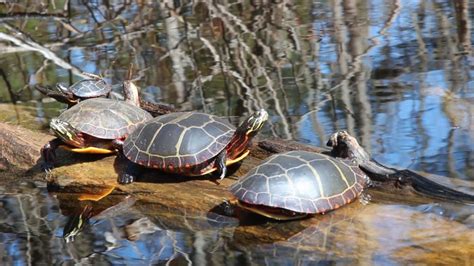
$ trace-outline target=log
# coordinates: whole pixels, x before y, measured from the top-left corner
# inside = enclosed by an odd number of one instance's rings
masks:
[[[115,185],[112,195],[94,203],[97,213],[120,200],[126,194],[133,195],[137,200],[134,207],[165,229],[188,231],[228,230],[233,244],[249,254],[258,253],[271,258],[277,251],[280,257],[287,252],[299,252],[308,256],[321,256],[330,250],[334,258],[371,258],[375,254],[385,253],[384,247],[393,241],[410,241],[421,250],[438,250],[434,255],[424,252],[418,253],[409,246],[391,247],[391,253],[408,254],[411,262],[441,261],[452,264],[461,264],[474,256],[474,240],[471,229],[474,223],[472,206],[441,202],[436,202],[443,212],[451,213],[450,219],[426,209],[434,204],[434,200],[416,194],[409,188],[400,189],[390,184],[384,184],[367,190],[373,199],[366,205],[356,201],[332,212],[306,219],[282,223],[269,221],[254,214],[242,212],[236,218],[224,216],[223,201],[233,198],[227,188],[248,171],[273,153],[296,149],[325,153],[326,149],[278,139],[256,140],[249,157],[241,163],[230,168],[230,175],[221,181],[209,176],[193,178],[169,175],[153,170],[147,171],[141,179],[129,185],[118,185],[115,180],[124,169],[126,162],[123,157],[73,154],[67,151],[58,150],[57,166],[48,176],[39,170],[39,150],[53,136],[0,122],[0,148],[3,164],[10,168],[27,169],[33,178],[46,180],[50,191],[56,194],[64,213],[77,207],[79,194],[88,193],[96,194]],[[470,182],[456,181],[449,186],[467,188],[472,191],[474,185]],[[407,230],[413,237],[398,232],[386,233],[395,228],[400,231]],[[433,177],[437,181],[448,183],[450,179]],[[450,257],[441,257],[442,252],[449,252]],[[348,244],[352,248],[340,249]],[[256,263],[264,257],[258,257]]]
[[[40,150],[43,144],[54,138],[53,136],[37,133],[18,126],[0,123],[0,162],[4,171],[11,167],[26,170],[31,168],[37,164],[37,162],[40,158]]]

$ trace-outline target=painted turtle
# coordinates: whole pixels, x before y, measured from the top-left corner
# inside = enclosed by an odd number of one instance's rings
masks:
[[[109,97],[112,87],[102,78],[93,74],[87,73],[83,73],[91,78],[79,81],[68,87],[58,84],[57,85],[59,92],[36,84],[35,88],[43,94],[53,98],[60,102],[68,104],[69,108],[81,101],[94,98],[105,97]],[[174,108],[170,106],[163,104],[154,103],[142,100],[139,96],[139,89],[131,80],[125,80],[122,85],[125,99],[131,102],[145,110],[154,116],[154,117],[172,112],[174,112]]]
[[[174,173],[189,176],[198,176],[207,174],[217,170],[221,180],[226,174],[226,166],[239,161],[246,157],[249,152],[250,141],[258,132],[268,118],[267,112],[262,109],[249,116],[237,129],[225,120],[213,115],[196,112],[180,112],[168,114],[154,118],[139,126],[125,141],[123,145],[123,154],[131,161],[124,174],[119,176],[118,183],[125,184],[133,182],[142,167],[137,167],[137,164],[149,168],[156,168],[169,173]]]
[[[51,120],[50,127],[58,138],[51,141],[44,146],[42,150],[42,154],[44,161],[42,168],[48,172],[53,168],[56,148],[60,146],[72,151],[82,153],[95,153],[106,154],[114,152],[116,147],[120,146],[122,141],[135,129],[137,125],[146,121],[152,118],[150,114],[136,106],[127,102],[108,99],[106,98],[96,98],[87,100],[81,102],[61,113],[58,117]]]
[[[401,170],[385,166],[372,159],[368,153],[358,144],[357,140],[345,131],[339,131],[331,135],[327,145],[332,148],[330,156],[313,152],[301,151],[293,151],[274,155],[252,170],[242,179],[229,188],[236,198],[236,204],[243,208],[270,218],[281,220],[297,219],[313,213],[323,213],[337,208],[355,199],[372,180],[384,182],[392,181],[399,185],[409,185],[416,191],[425,195],[446,200],[467,203],[474,203],[474,196],[442,185],[407,169]],[[261,148],[271,151],[278,151],[281,147],[276,147],[272,142],[263,140],[258,144]],[[232,207],[228,212],[232,214]]]
[[[68,87],[66,87],[61,84],[57,84],[56,87],[58,91],[54,91],[50,89],[38,85],[34,87],[39,91],[45,95],[53,98],[61,102],[66,103],[70,106],[72,106],[76,104],[80,101],[87,99],[101,97],[108,97],[110,93],[112,88],[105,80],[100,77],[93,74],[87,73],[82,73],[85,75],[89,77],[89,78],[81,80]]]
[[[231,186],[230,190],[237,199],[237,205],[243,208],[267,217],[279,220],[289,220],[304,217],[310,214],[323,213],[336,209],[352,201],[359,196],[366,185],[368,180],[367,176],[352,161],[333,158],[326,155],[304,151],[291,151],[271,156],[258,166],[249,171],[246,176]]]

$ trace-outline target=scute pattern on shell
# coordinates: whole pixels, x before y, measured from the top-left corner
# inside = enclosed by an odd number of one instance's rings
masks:
[[[75,83],[69,87],[69,90],[75,95],[79,97],[89,98],[94,97],[96,97],[108,94],[111,90],[111,86],[106,83],[103,79],[85,79]]]
[[[67,122],[72,125],[75,129],[92,136],[103,139],[114,139],[122,137],[129,134],[140,124],[152,118],[150,114],[136,106],[120,101],[104,98],[95,98],[82,101],[60,114],[59,119]]]
[[[134,162],[148,167],[157,168],[173,168],[178,170],[184,167],[190,167],[202,164],[219,154],[231,141],[235,131],[235,127],[226,121],[216,116],[197,112],[178,112],[156,117],[141,126],[126,139],[123,146],[123,151],[126,157]]]
[[[362,191],[365,186],[366,176],[358,167],[349,161],[336,159],[325,155],[303,151],[292,151],[271,156],[258,166],[252,169],[247,175],[231,186],[230,190],[237,199],[247,203],[285,209],[297,212],[310,214],[321,213],[337,208],[348,203],[356,198]]]

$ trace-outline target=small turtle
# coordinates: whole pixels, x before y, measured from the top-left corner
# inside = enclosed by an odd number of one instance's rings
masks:
[[[44,161],[42,167],[47,173],[53,168],[55,156],[55,151],[59,145],[71,151],[81,153],[93,153],[106,154],[113,153],[116,147],[120,147],[123,140],[140,124],[152,118],[150,114],[133,104],[133,102],[115,100],[104,98],[96,98],[83,101],[60,114],[58,118],[53,118],[50,123],[50,128],[58,138],[51,141],[44,146],[42,150],[42,154]],[[135,94],[132,90],[129,94]]]
[[[56,87],[58,91],[54,91],[50,89],[38,85],[34,87],[39,91],[45,95],[53,98],[61,102],[66,103],[70,106],[76,105],[79,101],[92,98],[103,97],[108,97],[110,93],[112,88],[105,80],[100,77],[93,74],[87,73],[82,73],[85,75],[89,77],[89,78],[81,80],[68,87],[66,87],[61,84],[57,84]]]
[[[352,201],[360,195],[367,184],[368,178],[358,166],[349,160],[337,159],[326,155],[304,151],[292,151],[274,155],[265,160],[258,166],[249,171],[247,175],[231,186],[230,190],[237,199],[236,203],[240,207],[270,218],[280,220],[288,220],[301,218],[311,214],[324,213],[338,208]]]
[[[57,86],[58,92],[40,85],[36,85],[35,88],[43,94],[53,98],[60,102],[68,104],[69,108],[81,101],[89,99],[102,97],[106,98],[110,97],[112,86],[106,83],[106,81],[100,77],[89,73],[82,73],[90,78],[78,81],[69,87],[66,87],[58,83]],[[126,99],[150,113],[154,117],[175,111],[173,107],[163,104],[154,103],[142,100],[139,96],[139,89],[131,80],[125,80],[122,85],[124,94]]]
[[[226,174],[226,166],[240,161],[248,155],[251,140],[258,132],[268,118],[267,112],[262,109],[249,116],[237,129],[225,120],[213,115],[196,112],[180,112],[168,114],[154,118],[139,126],[125,141],[123,145],[123,154],[131,161],[125,173],[118,177],[118,183],[125,184],[133,182],[141,167],[136,167],[136,164],[150,168],[156,168],[165,172],[191,176],[198,176],[207,174],[217,170],[218,176],[222,179]]]

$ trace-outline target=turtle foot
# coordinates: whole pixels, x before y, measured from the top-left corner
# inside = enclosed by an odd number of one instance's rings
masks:
[[[134,176],[126,173],[124,174],[119,176],[117,182],[120,184],[129,184],[133,182],[134,182],[135,178]]]
[[[51,162],[43,162],[41,165],[41,170],[43,171],[47,174],[51,173],[52,169],[54,168],[54,164]]]
[[[222,203],[217,206],[218,210],[222,212],[224,215],[229,216],[234,216],[235,214],[235,208],[231,202],[229,200],[225,199]]]
[[[56,154],[55,151],[60,144],[62,144],[62,141],[58,138],[56,138],[45,144],[41,150],[41,154],[42,156],[43,162],[41,165],[41,169],[48,174],[51,172],[54,167],[54,163],[56,158]]]

